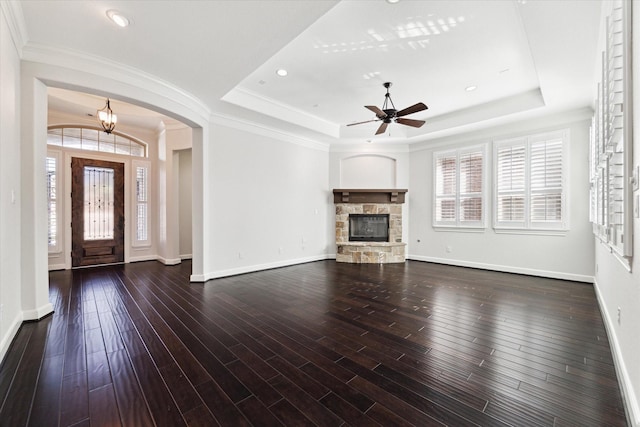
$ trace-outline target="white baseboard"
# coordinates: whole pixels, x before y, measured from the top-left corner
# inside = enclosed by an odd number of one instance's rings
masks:
[[[600,310],[603,314],[604,322],[609,340],[614,362],[616,372],[620,386],[623,400],[625,405],[627,420],[630,426],[640,426],[640,409],[635,391],[633,388],[633,383],[627,371],[625,362],[621,355],[621,351],[615,331],[614,324],[602,297],[597,281],[596,280],[594,286]]]
[[[36,309],[23,311],[22,314],[22,321],[28,321],[39,320],[49,314],[53,313],[54,311],[53,305],[50,303],[48,303]]]
[[[581,282],[592,283],[595,281],[593,276],[545,270],[532,269],[502,265],[490,264],[448,259],[416,255],[408,255],[406,259],[421,261],[458,266],[465,267],[504,272],[520,274],[536,276]]]
[[[9,348],[21,325],[23,320],[21,311],[15,317],[11,323],[7,331],[4,335],[0,341],[0,364],[3,362]]]
[[[181,263],[182,262],[181,258],[166,259],[166,258],[161,257],[157,256],[159,257],[155,257],[155,259],[165,265],[176,265]]]
[[[242,274],[277,268],[289,266],[323,260],[330,259],[331,255],[318,255],[303,258],[293,259],[261,264],[246,266],[230,269],[211,272],[201,275],[190,275],[190,282],[205,282],[212,279],[227,277]]]
[[[193,258],[192,254],[182,254],[181,256],[180,254],[180,259],[183,260],[189,260]]]
[[[134,262],[151,261],[155,261],[160,259],[155,255],[144,255],[142,256],[129,257],[127,261],[132,263]]]
[[[48,266],[48,270],[51,271],[60,270],[64,270],[66,269],[66,265],[63,263],[61,264],[49,264]]]

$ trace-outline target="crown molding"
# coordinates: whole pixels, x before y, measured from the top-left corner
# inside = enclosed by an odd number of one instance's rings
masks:
[[[340,125],[320,118],[301,110],[292,107],[243,88],[234,88],[222,98],[223,101],[249,109],[282,120],[287,121],[317,132],[336,138],[340,138]]]
[[[28,40],[28,36],[26,28],[26,25],[20,2],[16,0],[6,0],[0,1],[0,7],[6,18],[5,18],[8,25],[12,40],[19,56],[22,57],[22,50]]]
[[[385,144],[383,141],[378,143],[364,143],[342,144],[332,144],[330,151],[333,153],[349,153],[368,154],[391,153],[406,153],[410,152],[409,144]]]
[[[101,57],[69,49],[63,49],[43,44],[28,42],[22,49],[22,60],[65,68],[69,68],[73,70],[110,78],[119,82],[142,88],[160,96],[167,98],[193,112],[205,120],[211,113],[210,109],[198,98],[192,94],[158,77],[135,68],[111,61]]]
[[[533,132],[543,132],[576,123],[590,120],[593,114],[593,110],[590,106],[581,108],[552,112],[540,115],[528,115],[517,121],[510,121],[477,128],[472,128],[464,132],[417,142],[410,145],[410,151],[413,152],[428,150],[450,146],[458,144],[464,145],[470,143],[485,143],[490,142],[495,139],[501,139]]]
[[[260,135],[281,141],[308,148],[326,152],[330,151],[330,144],[302,137],[292,133],[282,131],[278,129],[224,114],[216,113],[212,113],[210,117],[210,123],[224,126]]]

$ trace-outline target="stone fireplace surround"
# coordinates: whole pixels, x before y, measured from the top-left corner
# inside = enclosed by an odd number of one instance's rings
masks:
[[[405,200],[406,189],[334,189],[334,202],[336,210],[336,242],[337,248],[336,261],[350,263],[405,263],[405,253],[406,243],[402,242],[402,204]],[[349,242],[349,214],[389,214],[389,242]]]

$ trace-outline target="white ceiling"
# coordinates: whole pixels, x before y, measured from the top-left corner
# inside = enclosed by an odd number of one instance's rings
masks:
[[[215,114],[230,115],[328,143],[362,142],[367,140],[410,143],[501,123],[589,107],[593,97],[601,1],[575,0],[424,1],[404,0],[392,5],[383,0],[354,0],[332,1],[313,0],[171,1],[32,1],[21,1],[26,36],[24,50],[35,49],[97,57],[156,76],[201,100]],[[430,108],[408,117],[428,121],[420,130],[392,123],[384,135],[373,137],[379,122],[346,128],[346,124],[376,118],[364,105],[383,106],[385,81],[392,81],[391,96],[397,110],[422,101]],[[52,109],[95,112],[97,99],[54,90],[50,95]],[[138,112],[120,104],[119,119],[154,128],[154,114]],[[108,9],[117,9],[133,21],[128,28],[118,28],[105,17]],[[280,68],[288,69],[288,77],[278,77],[274,72]],[[470,93],[464,89],[472,85],[478,88]]]

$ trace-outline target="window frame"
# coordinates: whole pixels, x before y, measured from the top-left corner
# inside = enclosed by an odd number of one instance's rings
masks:
[[[132,226],[131,233],[132,247],[147,247],[151,246],[151,205],[151,188],[149,184],[150,182],[152,170],[151,169],[151,162],[148,160],[144,160],[132,159],[131,164],[132,187],[131,196],[131,210]],[[146,169],[146,201],[142,202],[147,206],[146,215],[146,221],[147,235],[145,240],[138,239],[138,223],[139,219],[138,214],[138,206],[142,203],[138,200],[137,181],[137,172],[138,168],[142,168]]]
[[[55,227],[56,245],[49,245],[49,239],[47,236],[48,244],[48,254],[58,254],[62,252],[61,241],[61,225],[62,221],[61,214],[61,206],[64,201],[61,197],[62,177],[62,153],[59,151],[47,150],[46,159],[53,158],[55,162],[56,194],[55,202],[56,201],[55,213],[56,221]],[[48,214],[47,223],[47,229],[49,232],[51,217],[49,213],[49,209],[47,209]],[[48,207],[51,200],[48,190],[48,184],[47,186],[47,205]],[[47,174],[47,167],[45,163],[45,174]]]
[[[94,126],[65,124],[63,125],[52,125],[47,128],[47,145],[65,149],[69,149],[85,151],[109,155],[121,155],[129,157],[133,159],[144,159],[149,157],[148,144],[136,138],[118,131],[113,131],[105,137],[103,129]],[[65,145],[65,130],[69,130],[72,134],[77,132],[77,135],[66,136],[70,139],[76,142],[76,145]],[[48,136],[53,135],[55,130],[60,130],[60,134],[59,143],[50,142],[54,139]],[[82,135],[86,132],[96,132],[97,140],[86,138]],[[140,156],[131,153],[133,145],[139,146],[142,151],[142,155]],[[102,144],[113,147],[113,150],[109,151],[100,148]],[[124,140],[128,141],[128,152],[122,150]],[[84,141],[87,141],[86,148]],[[107,141],[107,139],[112,139],[112,141]]]
[[[493,146],[493,174],[494,178],[493,205],[493,227],[496,232],[532,233],[563,233],[569,230],[569,186],[567,185],[569,173],[569,161],[570,129],[553,131],[494,141]],[[537,191],[539,195],[548,191],[547,189],[532,191],[531,173],[532,167],[532,158],[531,149],[534,144],[558,139],[562,140],[561,155],[561,186],[560,191],[561,219],[557,221],[533,221],[531,212],[532,196]],[[502,147],[514,147],[517,146],[524,146],[524,184],[522,193],[524,198],[524,215],[522,220],[510,221],[500,220],[498,216],[498,203],[500,199],[499,180],[500,167],[499,162],[499,153]]]
[[[473,231],[481,231],[486,229],[487,207],[487,143],[437,151],[433,152],[433,178],[432,192],[433,196],[432,207],[432,226],[436,229],[444,230]],[[482,156],[481,189],[479,193],[475,192],[465,193],[461,193],[461,176],[460,161],[461,157],[472,153],[478,153]],[[438,190],[438,161],[442,158],[455,158],[455,193],[439,195]],[[480,195],[481,201],[481,219],[478,221],[465,221],[461,220],[461,211],[462,207],[461,200],[464,196],[475,195]],[[450,221],[448,220],[437,220],[438,200],[453,197],[454,201],[455,219]]]

